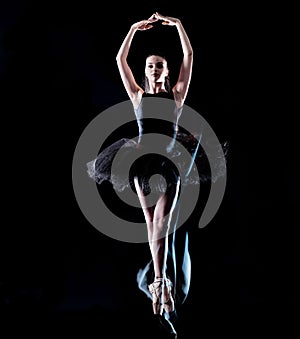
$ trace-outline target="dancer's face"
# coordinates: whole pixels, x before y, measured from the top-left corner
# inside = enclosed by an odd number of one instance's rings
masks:
[[[152,55],[146,58],[145,75],[147,78],[149,82],[153,82],[157,83],[161,82],[164,83],[165,79],[168,75],[169,71],[167,66],[167,62],[163,57],[154,55]]]

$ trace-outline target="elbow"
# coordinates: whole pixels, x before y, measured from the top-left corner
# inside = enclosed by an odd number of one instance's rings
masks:
[[[120,54],[119,53],[116,55],[116,59],[117,63],[120,62],[121,58]]]
[[[122,50],[120,49],[117,54],[116,57],[116,61],[120,61],[122,58],[124,54]]]
[[[193,57],[193,50],[191,46],[189,49],[185,51],[184,56],[192,59]]]
[[[193,61],[193,51],[191,50],[192,51],[187,51],[184,55],[184,60],[191,62]]]
[[[119,52],[116,57],[116,60],[117,64],[120,64],[124,62],[125,60],[126,62],[126,57],[122,56]]]
[[[122,64],[122,58],[121,57],[117,55],[116,58],[116,62],[118,67],[120,67]]]

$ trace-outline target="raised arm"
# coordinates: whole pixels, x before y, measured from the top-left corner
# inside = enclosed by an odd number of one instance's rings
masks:
[[[135,79],[131,69],[128,64],[127,59],[132,41],[136,31],[141,30],[147,30],[153,27],[150,19],[146,20],[143,20],[136,23],[131,26],[129,31],[126,36],[119,50],[116,58],[118,67],[122,81],[131,101],[132,101],[134,107],[137,107],[141,97],[143,90],[137,83]]]
[[[180,20],[179,19],[166,16],[164,16],[156,12],[155,14],[159,20],[162,20],[162,24],[167,25],[176,26],[179,36],[182,48],[183,53],[183,57],[177,82],[176,83],[173,88],[174,97],[178,105],[181,106],[183,105],[187,95],[192,73],[193,57],[193,50],[190,41],[184,28]]]

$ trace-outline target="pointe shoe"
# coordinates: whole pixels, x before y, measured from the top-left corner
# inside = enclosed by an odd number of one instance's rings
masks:
[[[161,300],[162,296],[162,290],[164,281],[163,278],[156,278],[154,282],[148,286],[150,292],[152,296],[152,300],[153,312],[155,314],[162,315],[163,311],[163,305]]]
[[[175,309],[174,300],[172,294],[172,283],[167,277],[164,282],[164,286],[163,303],[163,307],[165,311],[165,312],[169,313],[174,311]]]

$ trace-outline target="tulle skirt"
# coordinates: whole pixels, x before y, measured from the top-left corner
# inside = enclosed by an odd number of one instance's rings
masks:
[[[88,170],[88,175],[100,185],[104,180],[108,180],[113,185],[114,189],[120,192],[127,188],[132,188],[135,192],[134,178],[138,179],[139,184],[146,196],[151,192],[166,192],[166,190],[177,182],[180,175],[175,163],[171,161],[168,157],[161,154],[151,153],[151,149],[144,145],[138,143],[131,139],[122,138],[109,146],[105,149],[93,160],[87,164]]]
[[[224,175],[225,170],[224,148],[219,144],[219,150],[214,149],[214,160],[208,163],[207,156],[202,149],[197,138],[185,133],[178,133],[173,148],[169,151],[165,146],[159,154],[152,152],[151,145],[139,143],[132,139],[124,138],[118,140],[110,145],[100,152],[96,158],[87,163],[87,171],[89,176],[99,184],[106,180],[112,184],[115,190],[120,192],[127,188],[135,190],[134,183],[134,177],[138,178],[139,183],[145,194],[151,192],[166,192],[167,188],[177,183],[179,178],[182,185],[198,184],[210,180],[215,181],[220,176]],[[183,154],[179,144],[187,151],[189,155]],[[214,176],[211,175],[211,169],[212,165],[214,169]]]

